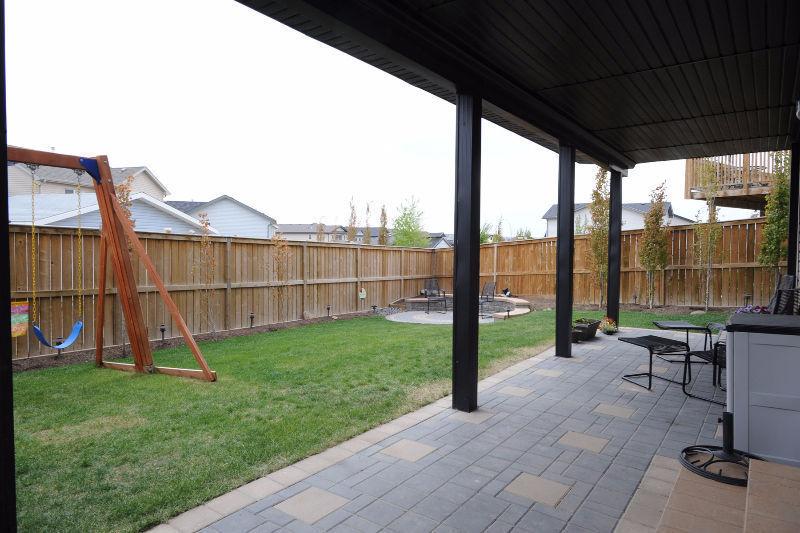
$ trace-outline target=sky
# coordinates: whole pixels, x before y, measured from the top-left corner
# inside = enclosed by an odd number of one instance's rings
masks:
[[[371,210],[370,224],[376,227],[381,206],[385,205],[391,222],[401,204],[416,198],[428,231],[453,231],[455,140],[455,106],[230,0],[6,0],[7,107],[9,144],[78,155],[107,154],[113,167],[147,165],[171,192],[168,199],[204,201],[226,193],[274,217],[280,223],[347,224],[351,198],[358,208],[359,224],[363,225],[367,204]],[[538,237],[544,233],[543,213],[557,200],[557,154],[483,120],[481,220],[492,224],[502,217],[505,235],[527,227]],[[665,180],[675,213],[694,219],[703,203],[683,199],[683,160],[637,165],[623,181],[623,202],[645,202],[654,186]],[[576,203],[590,200],[595,166],[576,165]],[[723,219],[750,217],[751,211],[723,209]]]

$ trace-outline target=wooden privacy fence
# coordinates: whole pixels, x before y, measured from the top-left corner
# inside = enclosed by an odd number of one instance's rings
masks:
[[[426,278],[437,277],[443,289],[452,290],[452,249],[416,249],[309,242],[288,242],[285,255],[279,252],[274,241],[231,238],[209,238],[205,243],[200,237],[158,234],[139,234],[144,245],[193,334],[250,327],[250,315],[255,326],[326,316],[328,304],[332,315],[367,310],[373,305],[385,306],[398,299],[418,294]],[[756,263],[764,219],[725,222],[714,262],[712,306],[740,306],[748,293],[755,304],[766,304],[774,288],[775,272]],[[39,229],[38,288],[41,325],[50,338],[66,335],[77,317],[77,237],[75,229],[45,228]],[[481,283],[496,280],[498,288],[509,287],[513,293],[533,298],[552,299],[555,295],[555,238],[484,245],[481,249]],[[702,305],[702,267],[694,264],[691,225],[671,228],[669,266],[655,281],[658,305]],[[94,336],[94,302],[97,295],[99,232],[84,229],[83,261],[85,326],[74,349],[92,349]],[[149,338],[160,339],[162,323],[166,339],[180,335],[135,253],[132,259]],[[637,255],[642,231],[625,231],[622,240],[621,302],[643,302],[646,292],[645,275]],[[30,227],[10,226],[11,289],[13,301],[30,299]],[[575,244],[574,295],[576,303],[597,303],[601,292],[589,269],[587,237],[577,236]],[[109,268],[104,338],[107,346],[122,345],[125,335],[117,291]],[[29,334],[14,338],[12,358],[22,358],[52,354]],[[362,303],[358,298],[358,290],[364,286],[368,298]]]
[[[287,241],[285,254],[277,253],[275,241],[231,238],[210,238],[205,242],[198,236],[138,234],[193,334],[250,327],[252,319],[255,326],[326,316],[328,304],[332,315],[368,310],[373,305],[384,306],[405,296],[417,294],[432,271],[433,250]],[[76,318],[78,292],[77,267],[78,242],[76,230],[63,228],[39,228],[38,293],[41,326],[51,339],[66,335]],[[100,240],[97,230],[84,230],[83,256],[84,316],[85,326],[79,339],[73,346],[76,350],[94,348],[94,303],[97,296]],[[159,340],[163,323],[165,338],[177,337],[179,333],[143,266],[134,253],[132,259],[145,321],[150,339]],[[30,227],[10,226],[11,294],[13,302],[31,298]],[[119,345],[126,341],[120,305],[112,273],[109,266],[104,338],[107,346]],[[11,356],[16,359],[53,354],[30,334],[14,338]],[[358,291],[363,286],[367,292],[367,300],[359,302]]]
[[[757,259],[761,241],[764,218],[725,222],[714,259],[711,298],[711,306],[742,306],[746,295],[750,295],[753,304],[768,304],[775,287],[775,270],[759,265]],[[533,298],[555,299],[556,238],[532,240],[483,245],[480,252],[481,282],[496,281],[498,291],[507,286],[515,294]],[[656,305],[695,306],[703,305],[703,267],[694,263],[693,226],[677,226],[669,232],[669,257],[667,269],[656,276]],[[642,230],[623,231],[622,242],[620,301],[624,303],[644,303],[646,299],[646,276],[638,257],[638,250],[642,237]],[[574,253],[574,299],[576,303],[590,304],[599,302],[600,288],[590,269],[588,237],[576,236]],[[436,250],[434,271],[442,287],[449,291],[452,289],[452,250]]]

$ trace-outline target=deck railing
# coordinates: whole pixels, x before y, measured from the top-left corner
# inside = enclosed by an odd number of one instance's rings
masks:
[[[700,186],[700,178],[705,166],[709,165],[716,175],[720,185],[720,196],[726,197],[735,196],[750,196],[755,195],[762,196],[768,192],[771,185],[774,169],[774,152],[759,152],[755,153],[728,155],[705,158],[686,159],[685,176],[685,198],[690,199],[705,199]]]

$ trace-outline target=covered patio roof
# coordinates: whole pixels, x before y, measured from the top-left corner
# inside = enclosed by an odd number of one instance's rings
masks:
[[[302,0],[242,0],[244,4],[291,27],[453,103],[458,91],[479,94],[483,99],[483,117],[554,151],[564,141],[577,148],[577,161],[630,168],[639,163],[725,154],[788,149],[798,126],[792,118],[800,92],[800,4],[791,0],[751,1],[660,1],[564,0],[560,1],[384,0],[356,1]]]

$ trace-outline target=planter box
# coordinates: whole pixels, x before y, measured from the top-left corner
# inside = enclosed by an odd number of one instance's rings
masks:
[[[585,341],[590,339],[595,336],[601,321],[599,320],[596,320],[588,322],[577,322],[574,324],[573,331],[576,332],[576,331],[580,333],[579,337],[581,341]]]

